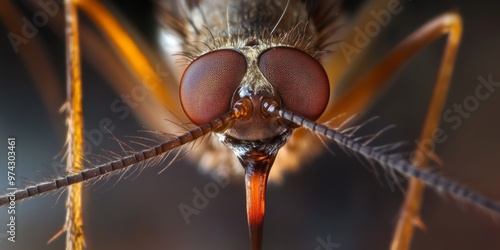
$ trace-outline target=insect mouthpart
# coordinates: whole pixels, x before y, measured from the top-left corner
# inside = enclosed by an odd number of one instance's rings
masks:
[[[218,133],[220,141],[233,150],[245,170],[245,176],[247,217],[253,249],[261,249],[262,239],[263,224],[265,212],[265,196],[268,177],[278,151],[288,140],[292,134],[293,128],[280,121],[278,117],[266,111],[266,107],[273,105],[278,106],[278,102],[267,95],[261,94],[253,94],[243,97],[233,104],[234,116],[238,118],[234,122],[230,127],[223,131]]]

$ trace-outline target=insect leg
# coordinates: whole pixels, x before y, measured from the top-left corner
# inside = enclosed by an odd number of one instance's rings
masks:
[[[66,116],[67,120],[67,150],[66,167],[68,171],[79,172],[83,170],[83,158],[84,148],[82,97],[81,62],[79,40],[78,19],[77,8],[75,2],[71,0],[65,0],[66,32],[66,46],[67,96]],[[85,244],[83,230],[82,207],[82,184],[79,183],[72,186],[68,187],[68,195],[66,203],[66,217],[65,224],[62,231],[66,231],[66,249],[79,250],[84,249]]]
[[[329,113],[321,118],[327,120],[340,114],[352,114],[364,109],[369,105],[380,90],[387,86],[387,80],[406,62],[423,48],[443,35],[449,35],[439,71],[435,84],[431,101],[420,137],[420,141],[432,138],[434,131],[439,124],[441,114],[448,91],[456,54],[460,40],[462,28],[461,19],[457,13],[452,12],[443,14],[433,19],[414,32],[404,40],[385,58],[376,66],[357,80],[355,84],[333,103]],[[408,249],[413,233],[413,224],[417,222],[422,198],[424,184],[412,178],[406,199],[393,241],[392,249]],[[412,162],[416,165],[424,168],[433,152],[424,152],[419,148]],[[334,122],[341,123],[344,119],[338,119]]]

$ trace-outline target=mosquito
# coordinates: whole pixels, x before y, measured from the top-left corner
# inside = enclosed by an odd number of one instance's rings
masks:
[[[356,127],[364,121],[355,117],[353,125],[344,123],[354,114],[366,108],[378,91],[372,91],[365,97],[358,91],[350,97],[349,86],[343,95],[351,98],[332,96],[335,88],[331,81],[340,79],[329,66],[331,56],[342,55],[342,48],[335,39],[342,16],[338,14],[340,3],[326,1],[317,3],[301,1],[253,1],[214,3],[210,1],[200,3],[194,2],[166,6],[162,14],[169,29],[166,42],[180,37],[182,57],[179,67],[172,67],[174,59],[155,69],[167,80],[175,76],[180,79],[180,99],[177,92],[166,94],[179,102],[170,105],[159,115],[147,110],[158,110],[163,97],[151,95],[153,101],[145,100],[148,108],[136,107],[132,108],[151,126],[163,131],[185,133],[179,137],[167,135],[162,146],[146,150],[132,158],[120,156],[121,160],[116,160],[117,152],[101,158],[110,159],[104,164],[90,164],[83,174],[73,173],[68,177],[57,177],[58,187],[81,177],[86,179],[133,162],[177,147],[198,137],[205,139],[184,148],[191,154],[201,155],[200,164],[216,172],[218,167],[234,167],[227,171],[245,172],[245,178],[231,175],[231,183],[245,183],[247,196],[247,217],[244,210],[243,188],[218,184],[216,175],[196,176],[196,171],[176,172],[170,167],[168,176],[148,173],[149,167],[138,178],[149,179],[125,190],[122,184],[104,193],[108,202],[98,208],[100,216],[115,217],[110,228],[103,233],[84,230],[90,248],[117,248],[113,234],[126,243],[128,248],[191,248],[238,249],[250,244],[253,249],[260,249],[263,240],[265,249],[293,249],[330,247],[351,249],[362,247],[344,236],[345,231],[358,232],[348,224],[332,230],[341,217],[317,217],[314,211],[302,209],[304,202],[293,196],[301,194],[306,185],[334,185],[331,178],[319,178],[328,184],[295,179],[294,186],[286,178],[298,178],[288,175],[282,179],[282,186],[268,186],[267,199],[264,199],[269,170],[276,180],[286,172],[281,166],[287,166],[287,159],[296,160],[302,151],[310,155],[311,146],[322,145],[317,133],[327,142],[335,139],[341,147],[336,157],[344,150],[350,155],[384,170],[379,178],[395,189],[408,183],[395,178],[391,171],[401,172],[408,177],[418,177],[438,190],[455,195],[485,209],[498,211],[498,204],[485,199],[466,187],[427,170],[421,169],[405,155],[388,151],[387,144],[376,145],[371,141],[375,136],[364,137],[357,134],[364,127]],[[413,54],[412,46],[425,46],[442,34],[450,37],[444,48],[448,53],[442,65],[453,65],[459,37],[461,27],[459,14],[452,12],[437,15],[412,33],[385,58],[396,58],[400,55],[405,55],[401,64]],[[224,196],[226,189],[231,195],[220,201],[224,197],[212,197],[203,209],[193,206],[197,191],[210,186],[219,185],[220,196]],[[351,85],[357,90],[365,90],[369,84],[387,82],[390,76],[385,76],[375,66],[376,70],[368,68],[358,84]],[[318,223],[322,229],[302,229],[300,233],[307,243],[297,244],[288,232],[288,225],[301,226],[293,221],[309,224],[309,220],[328,220],[328,223]],[[189,197],[170,200],[174,205],[156,204],[161,212],[152,217],[147,213],[123,212],[126,207],[150,207],[151,200],[169,199],[173,196]],[[364,8],[368,21],[359,20],[358,27],[377,20],[369,11],[387,10],[396,19],[398,6],[378,3]],[[434,233],[427,219],[415,217],[405,226],[426,228],[430,236]],[[100,17],[93,1],[78,3],[90,19]],[[131,235],[124,236],[120,231],[134,220],[148,220],[147,226],[136,227]],[[94,140],[99,139],[98,133],[105,134],[116,125],[105,120],[105,129],[85,131]],[[172,243],[174,238],[182,238],[198,230],[199,223],[209,223],[196,238],[184,238],[185,244]],[[36,209],[36,220],[42,219],[56,197]],[[152,178],[165,177],[169,186],[147,186]],[[441,93],[429,108],[442,109],[445,93]],[[137,84],[128,86],[122,82],[118,88],[125,94],[132,94]],[[285,207],[272,201],[282,199],[284,191],[292,201]],[[115,204],[113,195],[133,197],[121,205]],[[163,224],[176,223],[175,229],[160,234]],[[52,189],[49,184],[28,191],[33,194]],[[391,76],[398,69],[382,59],[381,68],[389,67]],[[226,146],[224,153],[216,154],[221,148],[210,144],[221,140]],[[489,217],[459,210],[456,216]],[[25,209],[29,209],[28,202],[18,205],[20,222]],[[393,199],[392,219],[396,221],[399,207]],[[91,228],[108,226],[96,219],[89,223]],[[434,153],[428,153],[432,165],[438,165],[439,159]],[[216,216],[221,219],[208,221],[215,209],[225,211]],[[386,232],[383,248],[388,248],[391,234]],[[144,238],[153,235],[160,240],[153,244]],[[450,199],[453,206],[460,206],[465,201]],[[182,204],[195,208],[196,212],[180,209]],[[327,188],[328,199],[336,200],[330,196],[336,186]],[[277,150],[294,152],[281,158]],[[26,196],[26,189],[17,192],[17,199]],[[226,202],[232,210],[239,208],[240,213],[227,212]],[[329,209],[335,209],[336,201],[328,201]],[[110,52],[98,49],[93,51],[93,55]],[[364,218],[358,218],[356,225],[363,227]],[[91,242],[96,238],[102,238],[102,245]],[[367,231],[365,237],[369,242],[373,232]],[[321,163],[322,167],[334,168],[331,163]],[[495,232],[494,223],[486,220],[491,226],[491,232]],[[431,118],[436,124],[441,118],[438,113],[436,118]],[[283,82],[295,82],[293,89]],[[300,175],[311,176],[312,172],[303,171]],[[490,74],[484,72],[483,79],[489,80]],[[191,178],[199,178],[200,183],[191,182]],[[185,219],[186,211],[189,213],[189,225]],[[321,126],[331,119],[330,127]],[[170,123],[168,129],[158,123]],[[365,173],[368,179],[376,179],[369,173]],[[107,69],[106,62],[96,62]],[[116,117],[117,113],[110,112],[107,116]],[[361,248],[374,248],[371,243]],[[176,110],[185,112],[171,116]],[[18,231],[20,242],[24,232]],[[444,79],[437,86],[447,85]],[[292,151],[290,144],[300,148]],[[130,149],[122,147],[122,151],[129,153]],[[177,214],[174,219],[164,215]],[[19,151],[24,143],[19,139]],[[350,41],[347,34],[344,46]],[[262,222],[266,210],[266,224]],[[30,221],[28,225],[35,225],[37,221]],[[114,105],[115,110],[125,106]],[[386,227],[395,227],[395,221]],[[94,213],[90,212],[86,216],[93,217]],[[244,223],[248,218],[249,229]],[[307,200],[309,194],[300,197]],[[131,108],[138,103],[130,102]],[[377,90],[383,87],[372,85]],[[186,191],[180,194],[183,185]],[[403,237],[396,236],[394,242]],[[304,141],[297,143],[297,137]],[[205,81],[211,84],[198,84]]]

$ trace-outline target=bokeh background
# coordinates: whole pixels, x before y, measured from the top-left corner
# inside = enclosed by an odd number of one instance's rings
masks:
[[[185,159],[175,163],[166,171],[159,175],[162,166],[148,168],[136,178],[116,182],[116,178],[104,184],[98,183],[86,189],[84,200],[86,242],[89,249],[249,249],[250,244],[246,223],[244,186],[242,177],[232,177],[229,184],[187,225],[179,212],[178,204],[192,204],[194,188],[201,189],[213,180],[211,176],[198,170],[196,163]],[[339,244],[338,249],[388,249],[396,220],[404,195],[388,183],[383,176],[379,180],[357,160],[332,147],[336,151],[334,156],[326,152],[296,172],[285,176],[283,183],[270,185],[267,197],[267,211],[264,232],[264,249],[321,249],[320,241],[330,241]],[[45,74],[33,75],[26,68],[26,59],[15,53],[6,34],[20,30],[10,30],[6,24],[0,25],[0,139],[4,145],[0,147],[0,188],[6,188],[7,136],[17,137],[17,175],[25,178],[19,184],[44,180],[58,171],[51,166],[58,158],[64,143],[64,117],[54,113],[63,102],[65,77],[64,64],[63,11],[59,11],[38,34],[20,49],[42,49],[49,60],[27,56],[28,60],[38,65],[49,65],[55,70],[54,79]],[[479,76],[500,81],[500,55],[499,4],[493,1],[440,1],[401,1],[403,12],[393,16],[391,22],[373,42],[365,62],[359,66],[358,74],[377,61],[404,37],[431,18],[446,11],[455,10],[462,15],[464,23],[463,39],[457,59],[453,81],[445,109],[452,108],[454,104],[462,104],[467,97],[475,94]],[[456,130],[444,122],[441,127],[449,138],[435,147],[445,164],[442,173],[464,183],[496,200],[500,200],[500,89],[496,89]],[[395,123],[396,128],[386,133],[379,143],[407,141],[412,145],[419,132],[444,44],[444,39],[440,39],[417,56],[395,77],[393,85],[363,117],[381,116],[365,132],[380,129]],[[412,249],[500,249],[500,236],[499,216],[491,216],[428,189],[421,216],[427,227],[426,231],[417,230]],[[0,208],[0,249],[64,249],[64,236],[47,245],[46,241],[62,228],[65,215],[64,198],[57,193],[24,201],[17,206],[16,244],[1,238],[7,219],[7,208]],[[139,134],[143,127],[132,115],[122,121],[109,107],[119,96],[96,69],[98,64],[83,49],[84,113],[88,130],[95,128],[103,118],[110,118],[116,127],[114,135],[118,138]],[[155,5],[149,1],[104,1],[112,6],[115,13],[130,23],[153,49],[157,50],[156,34],[158,22],[154,15]],[[34,2],[6,0],[19,8],[21,14],[16,18],[31,17],[39,10]],[[115,141],[106,139],[99,148],[120,151]],[[360,2],[347,3],[354,14],[359,7]],[[41,90],[34,82],[51,80]],[[92,24],[82,15],[82,23]],[[96,149],[93,153],[106,154]]]

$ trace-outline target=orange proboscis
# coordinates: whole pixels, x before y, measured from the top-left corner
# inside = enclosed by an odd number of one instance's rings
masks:
[[[271,167],[275,159],[266,158],[253,161],[245,166],[245,175],[246,197],[247,215],[248,223],[253,250],[257,250],[261,249],[262,245],[263,224],[265,215],[265,201],[267,181]]]

